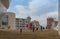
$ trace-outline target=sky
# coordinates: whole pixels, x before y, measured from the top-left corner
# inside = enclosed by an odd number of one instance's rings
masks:
[[[25,18],[29,16],[33,19],[31,20],[35,20],[39,21],[40,25],[45,26],[46,26],[47,22],[46,20],[48,17],[52,17],[56,20],[58,20],[58,0],[11,0],[10,3],[9,9],[6,11],[13,12],[16,14],[16,17],[21,18]]]

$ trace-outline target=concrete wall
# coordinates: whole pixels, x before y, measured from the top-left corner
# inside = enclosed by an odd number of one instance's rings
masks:
[[[11,29],[15,29],[15,14],[10,12],[9,12],[5,15],[8,15],[8,26],[12,27],[11,28]]]
[[[4,25],[3,26],[1,21],[0,24],[1,22],[1,27],[3,27],[4,26],[6,30],[7,29],[8,29],[9,26],[11,30],[15,30],[16,26],[15,28],[15,14],[11,12],[4,12],[6,16],[7,14],[8,18],[8,25]]]

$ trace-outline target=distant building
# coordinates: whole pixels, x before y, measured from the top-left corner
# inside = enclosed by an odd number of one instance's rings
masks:
[[[18,29],[18,30],[22,28],[23,29],[28,29],[28,24],[30,23],[31,19],[30,17],[26,17],[28,18],[23,19],[25,18],[16,18],[16,29]]]
[[[54,21],[53,23],[52,21],[52,27],[50,28],[54,29],[58,24],[58,21]]]
[[[35,29],[40,27],[40,25],[38,21],[34,20],[35,21],[30,22],[29,26],[28,26],[31,31],[32,29],[32,28],[34,25]]]
[[[32,30],[32,25],[33,25],[31,21],[28,25],[28,30]]]
[[[58,24],[58,21],[54,21],[55,23],[55,28]]]
[[[15,14],[11,12],[2,12],[0,15],[0,29],[13,29],[11,30],[15,29]]]
[[[51,17],[48,17],[47,20],[47,29],[52,29],[57,26],[58,22],[59,21],[55,21],[55,19]]]
[[[54,22],[54,18],[50,17],[48,17],[47,20],[47,29],[51,29],[52,25],[52,22]]]

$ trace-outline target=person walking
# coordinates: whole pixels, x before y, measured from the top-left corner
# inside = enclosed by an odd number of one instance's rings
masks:
[[[35,27],[33,25],[32,29],[34,33],[35,30]]]
[[[23,28],[21,26],[20,28],[20,34],[22,34],[22,32]]]
[[[41,26],[41,32],[43,29],[42,28],[44,27]]]
[[[36,31],[38,31],[38,26],[36,26]]]

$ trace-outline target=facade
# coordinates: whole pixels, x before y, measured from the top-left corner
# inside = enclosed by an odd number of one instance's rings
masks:
[[[53,22],[52,23],[52,27],[50,28],[55,29],[53,28],[57,27],[58,23],[58,21],[55,21]]]
[[[54,18],[50,17],[48,18],[47,19],[47,29],[51,29],[52,25],[52,22],[54,22]]]
[[[28,25],[28,30],[32,30],[32,27],[33,25],[31,21]]]
[[[53,29],[58,25],[58,21],[55,21],[54,18],[50,17],[51,18],[47,18],[47,29]]]
[[[28,17],[24,19],[22,18],[16,18],[16,29],[19,29],[17,30],[22,29],[28,29],[28,24],[30,23],[31,19],[32,18]]]
[[[35,31],[37,27],[39,30],[40,26],[40,25],[38,21],[35,20],[31,22],[30,23],[28,27],[31,31],[33,26],[34,28],[35,26]]]
[[[0,15],[0,29],[13,29],[11,30],[15,29],[15,14],[11,12],[2,12]]]

